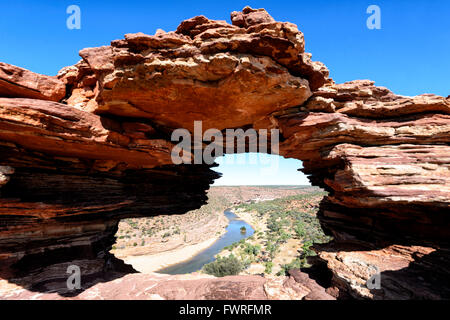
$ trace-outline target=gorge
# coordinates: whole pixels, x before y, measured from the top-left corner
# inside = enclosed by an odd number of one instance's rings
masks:
[[[265,10],[247,8],[231,13],[232,24],[199,16],[183,21],[174,32],[157,31],[155,35],[129,34],[107,46],[82,49],[80,63],[64,68],[53,78],[0,62],[0,273],[2,298],[22,298],[41,292],[49,298],[66,297],[95,298],[94,289],[110,298],[136,298],[138,290],[157,285],[148,292],[149,297],[182,298],[186,288],[199,287],[193,298],[276,298],[262,277],[201,278],[188,282],[182,277],[144,277],[110,253],[120,219],[167,214],[181,214],[204,205],[208,188],[219,175],[211,169],[215,164],[172,164],[170,134],[180,127],[193,133],[195,121],[202,121],[203,129],[278,129],[280,133],[280,155],[301,160],[312,184],[325,189],[329,194],[321,203],[319,217],[323,229],[335,238],[332,243],[315,247],[320,260],[332,274],[331,284],[325,289],[301,271],[295,272],[280,285],[297,298],[414,299],[450,299],[450,243],[450,98],[427,94],[413,97],[401,96],[366,79],[337,84],[330,78],[328,69],[306,52],[303,34],[293,23],[275,21]],[[73,264],[80,266],[83,276],[83,289],[77,293],[66,292],[67,267]],[[364,285],[372,265],[381,270],[382,288],[370,290]],[[175,283],[180,292],[167,290],[168,283]]]
[[[156,272],[166,274],[184,274],[194,272],[199,270],[206,264],[213,261],[216,254],[218,254],[223,248],[232,244],[240,240],[251,236],[254,232],[250,225],[244,221],[239,219],[234,213],[226,209],[224,213],[229,221],[227,228],[226,233],[210,246],[190,259],[159,270]],[[245,228],[244,232],[241,231],[241,227]]]

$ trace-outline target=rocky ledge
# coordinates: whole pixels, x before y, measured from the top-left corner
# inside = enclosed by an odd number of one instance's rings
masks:
[[[212,276],[199,274],[184,275],[138,274],[120,275],[116,278],[102,283],[96,283],[87,289],[78,291],[75,293],[62,290],[55,292],[35,292],[10,284],[6,294],[2,295],[2,299],[15,300],[19,299],[48,300],[73,299],[78,300],[165,300],[169,299],[184,300],[289,300],[336,300],[333,296],[326,293],[324,288],[319,285],[306,274],[293,270],[290,277],[273,277],[265,278],[258,276],[229,276],[218,278]]]
[[[157,31],[155,35],[131,34],[106,46],[80,50],[82,60],[73,66],[63,68],[55,77],[44,76],[0,62],[0,276],[5,287],[18,285],[30,292],[42,293],[63,288],[68,264],[78,264],[91,288],[77,296],[91,299],[90,291],[108,287],[128,290],[121,284],[142,281],[143,275],[131,275],[111,281],[133,271],[109,253],[119,220],[123,218],[167,214],[180,214],[201,206],[206,200],[205,192],[218,175],[207,165],[173,165],[170,155],[173,145],[169,137],[175,128],[193,130],[194,120],[203,120],[203,130],[232,128],[279,129],[281,133],[280,154],[285,157],[301,159],[312,183],[330,192],[321,204],[320,217],[323,228],[336,239],[327,247],[316,247],[320,260],[332,274],[327,291],[337,298],[450,298],[443,284],[450,278],[447,268],[450,228],[450,99],[429,94],[412,97],[400,96],[365,79],[335,85],[323,63],[313,61],[305,49],[304,36],[293,23],[275,21],[265,10],[247,8],[231,14],[232,24],[199,16],[185,21],[173,32]],[[361,285],[370,274],[374,264],[389,278],[382,286],[382,293],[367,291]],[[260,288],[266,280],[237,278],[200,280],[197,285],[213,288],[238,281],[258,282]],[[150,292],[148,297],[178,298],[184,296]],[[246,293],[230,291],[222,297],[243,297]],[[211,288],[197,296],[216,298]],[[247,296],[263,297],[259,288]],[[125,297],[128,293],[123,292],[111,297]],[[189,286],[180,279],[176,286]],[[414,278],[422,279],[412,286]],[[0,295],[9,298],[7,290]]]

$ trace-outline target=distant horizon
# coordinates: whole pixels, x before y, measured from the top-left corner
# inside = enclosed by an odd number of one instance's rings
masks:
[[[277,185],[284,185],[288,186],[301,185],[309,186],[311,185],[307,177],[303,172],[299,171],[303,166],[302,161],[295,159],[287,159],[282,156],[256,153],[246,153],[242,154],[228,154],[215,160],[220,165],[212,169],[222,174],[221,178],[215,180],[213,186],[245,186],[250,185],[259,186],[266,185],[270,186]]]

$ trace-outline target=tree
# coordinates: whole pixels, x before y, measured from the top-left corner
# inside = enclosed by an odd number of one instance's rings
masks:
[[[226,257],[218,257],[217,260],[207,264],[203,268],[204,272],[208,274],[213,275],[217,277],[221,277],[229,275],[236,275],[240,273],[243,269],[243,264],[233,255]]]
[[[272,261],[268,261],[266,262],[265,263],[265,271],[263,271],[267,274],[271,274],[272,273],[273,263]]]
[[[298,238],[303,238],[306,234],[303,222],[299,221],[296,225],[294,229],[295,232]]]

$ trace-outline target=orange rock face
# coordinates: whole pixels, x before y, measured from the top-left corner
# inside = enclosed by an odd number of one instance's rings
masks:
[[[22,68],[0,62],[0,97],[17,97],[39,99],[54,101],[61,101],[65,96],[65,86],[63,82],[54,77],[37,74]]]
[[[384,233],[384,240],[401,234],[412,239],[432,239],[447,242],[449,235],[446,228],[436,227],[442,223],[447,224],[450,201],[450,173],[449,168],[450,150],[448,146],[450,134],[450,99],[431,95],[409,97],[397,96],[385,88],[375,86],[369,81],[353,81],[348,83],[324,86],[318,90],[299,111],[277,118],[278,124],[285,140],[280,147],[281,154],[287,157],[298,158],[304,161],[305,172],[312,174],[312,181],[330,191],[330,195],[323,204],[321,212],[323,227],[328,226],[336,237],[344,237],[344,228],[350,235],[360,232],[360,236],[374,240]]]
[[[429,94],[412,97],[399,96],[367,80],[358,80],[336,85],[328,76],[328,71],[322,63],[311,61],[311,55],[305,51],[304,37],[294,24],[275,21],[265,10],[248,8],[231,14],[232,24],[199,16],[182,22],[176,31],[166,33],[160,30],[154,35],[130,34],[108,46],[80,50],[80,63],[62,69],[56,78],[45,76],[2,63],[0,71],[0,277],[42,292],[66,282],[66,267],[74,261],[83,266],[90,278],[106,277],[111,268],[124,272],[131,271],[109,254],[119,218],[164,214],[179,214],[201,206],[206,200],[205,191],[218,175],[207,165],[173,165],[170,155],[173,145],[169,137],[175,128],[193,129],[194,121],[203,121],[203,129],[214,128],[221,130],[233,128],[280,129],[280,154],[286,157],[300,159],[312,183],[326,189],[330,195],[322,202],[319,214],[323,228],[335,237],[334,253],[318,253],[333,274],[335,297],[376,298],[408,297],[408,291],[421,292],[420,297],[447,297],[448,292],[430,289],[434,280],[428,277],[419,289],[403,285],[404,291],[394,296],[392,285],[381,296],[351,285],[357,272],[348,261],[354,258],[362,261],[373,254],[382,258],[403,252],[402,266],[415,255],[391,246],[401,246],[446,262],[450,233],[450,99]],[[346,251],[341,243],[356,243],[364,254],[343,259],[335,252]],[[284,297],[281,288],[293,284],[292,279],[285,283],[271,283],[266,289],[277,293],[278,298]],[[425,267],[405,270],[401,282],[430,269]],[[396,271],[397,260],[388,258],[382,272]],[[296,288],[302,298],[308,299],[309,291]],[[422,245],[435,251],[426,252],[411,245]],[[322,290],[309,297],[329,297]],[[292,278],[309,283],[300,273]],[[448,274],[441,272],[439,281],[448,278]]]
[[[275,111],[302,104],[312,95],[311,91],[327,81],[328,72],[326,68],[310,61],[304,50],[303,34],[291,23],[275,22],[265,10],[255,11],[248,9],[240,13],[239,18],[233,13],[233,25],[201,16],[182,22],[175,32],[146,35],[141,33],[125,35],[125,39],[113,41],[110,46],[85,49],[79,52],[86,64],[75,66],[75,70],[63,70],[60,75],[61,79],[78,78],[78,83],[96,77],[96,84],[77,85],[69,95],[68,104],[103,115],[146,118],[166,127],[191,129],[195,120],[202,120],[204,129],[213,128],[222,129],[247,125]],[[240,19],[246,19],[244,23],[236,22]]]
[[[366,247],[355,245],[346,245],[334,243],[318,247],[320,259],[324,261],[332,272],[332,281],[333,285],[325,291],[334,295],[338,292],[337,297],[344,294],[348,298],[382,300],[437,300],[449,298],[450,279],[448,273],[449,254],[445,250],[428,247],[418,246],[390,245],[382,248]],[[368,281],[372,281],[372,286],[367,285]],[[379,285],[375,285],[377,280]],[[375,279],[378,275],[378,280]]]

